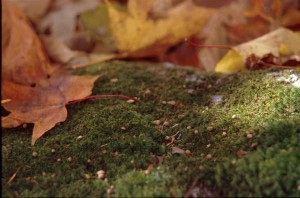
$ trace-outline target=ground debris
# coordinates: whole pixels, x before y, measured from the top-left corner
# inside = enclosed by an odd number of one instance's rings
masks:
[[[211,189],[207,187],[204,183],[200,182],[198,178],[196,179],[195,179],[192,185],[187,192],[185,196],[187,198],[207,197],[220,197],[219,195],[215,189]]]

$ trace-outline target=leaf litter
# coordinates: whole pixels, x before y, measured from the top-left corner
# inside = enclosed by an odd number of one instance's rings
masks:
[[[216,66],[215,70],[216,72],[231,73],[241,71],[247,69],[258,69],[263,68],[263,66],[267,66],[267,67],[279,65],[281,64],[281,62],[277,63],[273,61],[276,56],[280,61],[279,57],[285,57],[289,56],[291,58],[295,55],[300,54],[300,37],[295,33],[285,28],[280,28],[276,30],[260,37],[254,40],[248,42],[234,47],[220,60]],[[263,58],[267,61],[269,57],[271,62],[265,62]],[[257,65],[262,62],[262,66],[261,66]]]

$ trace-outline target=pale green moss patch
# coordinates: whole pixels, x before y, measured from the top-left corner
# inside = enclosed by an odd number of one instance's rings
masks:
[[[80,74],[102,74],[95,86],[92,94],[121,94],[139,98],[138,102],[132,104],[120,99],[105,99],[88,101],[68,107],[68,120],[50,131],[35,144],[34,148],[30,144],[32,127],[3,130],[2,135],[2,187],[4,196],[16,197],[65,196],[63,197],[108,196],[107,191],[113,185],[111,196],[142,196],[146,197],[177,196],[184,196],[196,179],[208,189],[219,195],[228,196],[300,196],[300,90],[287,83],[278,82],[275,77],[266,74],[274,71],[247,72],[231,75],[223,75],[199,72],[192,69],[169,68],[159,65],[113,61],[79,71]],[[171,136],[176,134],[173,145],[184,150],[190,150],[191,154],[172,154],[172,148],[168,145]],[[105,170],[106,180],[97,179],[97,170]],[[221,96],[222,100],[217,103],[212,100],[212,96]],[[8,185],[7,181],[18,170],[15,179]],[[282,75],[287,76],[298,71],[283,71]],[[151,164],[154,166],[148,174],[144,172]],[[246,154],[237,158],[237,153],[242,151]],[[161,120],[159,125],[153,123],[154,120]],[[37,152],[37,157],[32,156],[33,152]]]

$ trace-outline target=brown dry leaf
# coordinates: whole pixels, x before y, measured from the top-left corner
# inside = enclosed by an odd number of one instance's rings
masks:
[[[289,8],[286,12],[287,14],[283,16],[282,17],[281,21],[284,26],[287,27],[296,28],[294,29],[299,30],[300,28],[299,29],[300,23],[300,12],[297,8],[296,10],[295,7],[293,7]]]
[[[49,63],[49,61],[43,50],[43,48],[38,38],[35,34],[31,27],[29,22],[20,10],[15,7],[10,6],[7,0],[2,0],[2,11],[3,9],[2,18],[2,80],[12,81],[19,84],[30,85],[36,83],[45,78],[47,78],[48,73],[51,73],[53,69]],[[2,95],[3,99],[5,97]]]
[[[173,63],[177,65],[187,66],[191,66],[199,68],[204,68],[202,67],[204,66],[200,65],[198,57],[198,49],[192,46],[186,42],[183,42],[178,45],[174,47],[173,47],[160,56],[159,55],[159,60],[162,62],[169,62]],[[201,42],[200,39],[195,38],[191,38],[190,41],[195,43],[199,43]]]
[[[236,154],[237,157],[241,157],[247,154],[247,151],[245,151],[241,149],[237,151]]]
[[[95,76],[73,76],[62,70],[58,69],[51,65],[43,49],[43,46],[24,15],[15,7],[10,5],[6,0],[2,0],[3,11],[2,52],[3,61],[2,62],[2,98],[12,100],[1,105],[11,113],[7,116],[2,118],[2,127],[7,128],[16,127],[24,123],[34,123],[32,139],[32,144],[46,132],[55,126],[56,124],[65,120],[67,116],[67,111],[65,105],[70,101],[88,96],[91,92],[94,81],[99,77]]]
[[[255,0],[251,1],[251,7],[244,14],[248,17],[257,17],[270,23],[277,23],[276,25],[274,24],[270,24],[274,26],[273,29],[278,27],[277,25],[281,26],[286,24],[282,23],[282,18],[289,16],[291,12],[297,11],[299,14],[299,10],[297,10],[297,5],[300,3],[296,0]],[[290,20],[299,22],[299,18],[293,18],[295,19],[290,18]]]
[[[122,12],[113,7],[113,6],[109,1],[105,1],[108,6],[110,21],[110,26],[117,46],[120,51],[130,53],[130,56],[135,57],[153,56],[165,52],[166,49],[177,44],[185,38],[193,35],[197,33],[201,30],[215,10],[213,9],[198,7],[190,0],[185,1],[166,11],[165,15],[157,18],[151,18],[150,11],[153,4],[153,0],[140,1],[138,0],[129,0],[127,7],[129,12]]]
[[[243,11],[248,7],[248,1],[238,0],[239,1],[234,1],[230,3],[230,4],[220,8],[210,19],[208,23],[205,27],[197,36],[204,39],[203,43],[198,44],[205,45],[215,45],[213,44],[222,45],[229,45],[229,46],[238,44],[232,42],[233,39],[230,40],[228,39],[230,32],[227,31],[225,24],[236,25],[240,24],[245,23],[245,17],[243,17]],[[199,50],[198,57],[201,63],[205,68],[206,71],[213,71],[217,62],[226,54],[226,50],[222,49],[214,48],[200,48]],[[237,34],[238,38],[240,38],[241,34]],[[249,32],[253,32],[252,30]]]
[[[250,4],[241,17],[245,17],[246,21],[238,24],[234,24],[226,23],[225,26],[228,33],[228,39],[234,42],[233,45],[239,44],[256,38],[260,36],[276,29],[280,27],[288,27],[296,30],[299,29],[300,21],[300,12],[297,8],[297,0],[254,0],[250,2]]]

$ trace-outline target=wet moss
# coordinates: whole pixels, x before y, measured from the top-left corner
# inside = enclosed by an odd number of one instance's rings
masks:
[[[232,75],[223,75],[211,73],[202,73],[193,69],[171,68],[160,65],[114,61],[89,67],[76,72],[78,74],[101,74],[93,90],[93,94],[121,94],[139,98],[138,102],[132,104],[120,99],[99,99],[68,106],[68,120],[51,130],[32,147],[30,143],[32,126],[26,128],[4,129],[2,135],[2,182],[3,196],[18,197],[62,196],[66,197],[83,196],[108,196],[107,189],[113,185],[112,196],[152,196],[184,196],[196,179],[204,183],[206,187],[223,196],[299,196],[300,176],[299,136],[300,132],[300,90],[286,83],[278,82],[271,71],[246,72]],[[190,155],[172,153],[172,149],[169,143],[173,136],[173,146],[192,151]],[[106,180],[97,179],[97,170],[106,170]],[[296,71],[282,71],[280,76],[288,76]],[[15,179],[7,184],[10,177],[17,172]],[[248,154],[236,156],[240,150]],[[149,174],[143,172],[153,166]],[[161,120],[159,125],[153,123],[154,120]],[[214,102],[214,96],[222,99]],[[33,157],[32,152],[37,152],[37,156]]]

